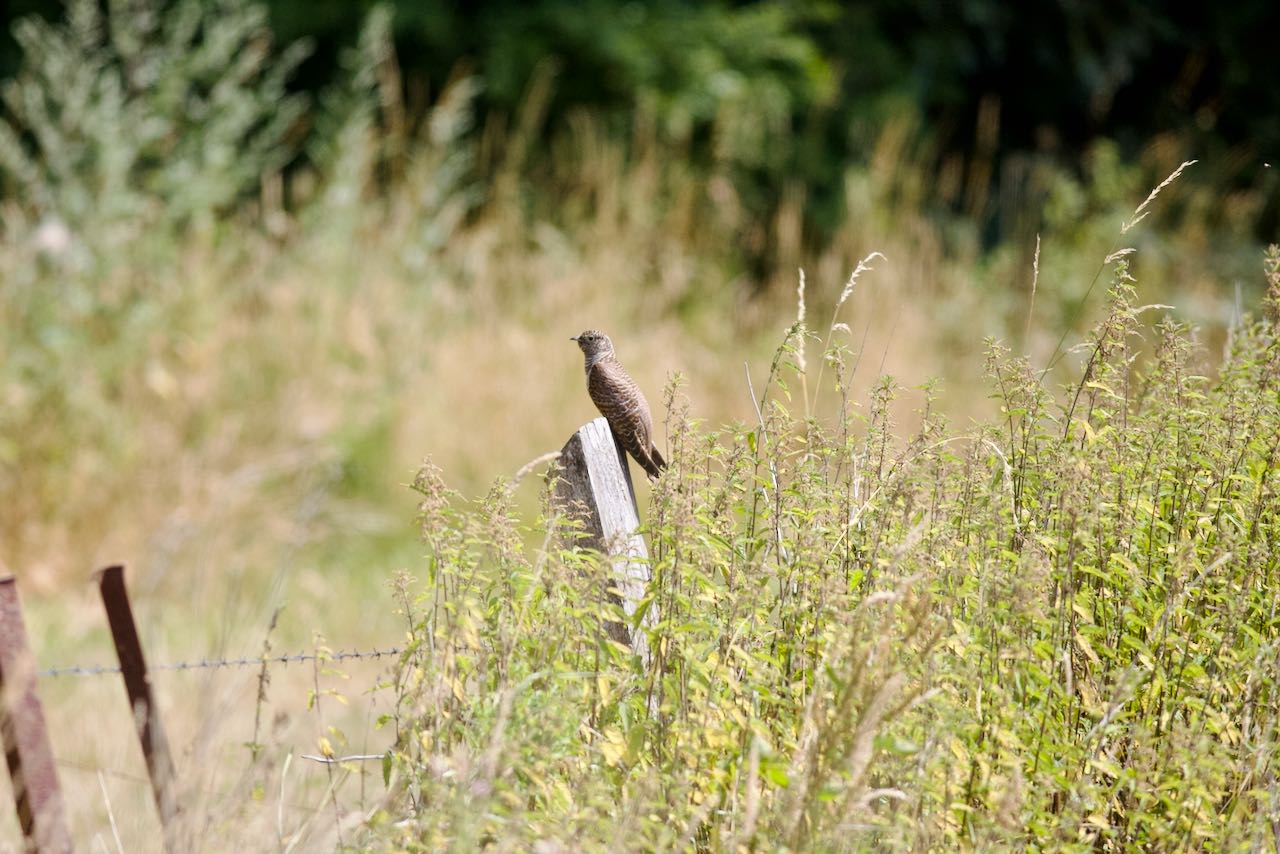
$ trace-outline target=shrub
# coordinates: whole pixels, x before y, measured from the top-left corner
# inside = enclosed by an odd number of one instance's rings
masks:
[[[286,93],[285,82],[309,49],[303,41],[275,53],[264,7],[249,0],[183,0],[170,9],[159,0],[118,0],[105,15],[97,0],[68,0],[66,21],[52,24],[34,16],[17,22],[13,33],[24,56],[19,74],[2,87],[6,116],[0,120],[0,188],[19,192],[21,211],[36,221],[56,221],[83,237],[108,226],[112,242],[160,221],[180,223],[226,211],[256,190],[262,177],[280,169],[294,153],[295,130],[304,115],[305,98]]]

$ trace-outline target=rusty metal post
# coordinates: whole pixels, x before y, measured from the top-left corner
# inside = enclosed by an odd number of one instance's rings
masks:
[[[155,701],[141,645],[124,582],[124,566],[113,565],[95,573],[113,637],[121,670],[160,817],[165,830],[167,849],[173,850],[172,836],[178,811],[174,765]]]
[[[42,708],[36,693],[36,668],[27,640],[15,579],[9,576],[0,579],[0,728],[5,750],[15,802],[27,849],[39,852],[71,852],[72,846],[66,824],[62,799]]]

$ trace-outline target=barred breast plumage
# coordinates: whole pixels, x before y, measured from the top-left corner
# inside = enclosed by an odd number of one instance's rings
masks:
[[[653,441],[652,420],[649,405],[639,386],[625,370],[617,359],[609,337],[592,329],[574,338],[584,352],[589,396],[606,419],[623,447],[642,467],[651,478],[656,479],[667,465]]]

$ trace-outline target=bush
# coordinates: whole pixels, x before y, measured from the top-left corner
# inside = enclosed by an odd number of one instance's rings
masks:
[[[248,0],[184,0],[171,8],[158,0],[119,0],[104,14],[97,0],[68,0],[66,22],[51,23],[34,16],[17,22],[13,33],[24,55],[20,72],[2,88],[7,115],[0,121],[0,189],[19,193],[21,211],[35,221],[56,221],[81,236],[96,237],[105,226],[113,243],[158,221],[181,223],[227,211],[257,189],[261,178],[280,169],[294,153],[297,127],[303,117],[306,99],[286,93],[285,82],[309,48],[300,41],[275,54],[265,8]]]

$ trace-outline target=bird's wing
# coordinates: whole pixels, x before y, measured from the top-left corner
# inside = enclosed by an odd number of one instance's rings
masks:
[[[651,431],[651,421],[647,402],[637,383],[615,362],[594,365],[588,377],[588,392],[595,405],[611,424],[618,425],[626,424],[631,429],[642,429],[646,439]]]
[[[590,397],[604,416],[625,450],[653,477],[657,477],[662,467],[653,458],[652,428],[649,407],[638,385],[615,361],[594,365],[588,376],[588,389]]]

